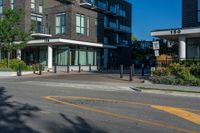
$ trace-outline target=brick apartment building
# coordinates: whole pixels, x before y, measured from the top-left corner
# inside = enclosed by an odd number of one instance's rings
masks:
[[[183,60],[188,59],[200,59],[200,0],[182,0],[182,28],[167,29],[161,30],[156,30],[151,32],[151,35],[155,37],[160,37],[158,38],[166,39],[172,42],[178,42],[179,48],[179,58]]]
[[[80,63],[86,70],[90,63],[95,70],[98,64],[106,68],[113,65],[118,65],[121,63],[128,63],[129,61],[127,47],[131,42],[131,31],[132,7],[131,3],[126,0],[0,0],[0,14],[3,14],[3,7],[10,7],[11,9],[18,8],[22,8],[26,12],[22,22],[22,26],[26,32],[32,23],[36,26],[32,35],[32,40],[28,42],[27,46],[23,49],[16,52],[16,57],[22,59],[28,64],[40,63],[44,65],[49,69],[52,69],[53,65],[56,64],[62,69],[66,70],[66,66],[70,66],[70,70],[77,70]],[[2,48],[0,56],[4,59],[5,55]]]

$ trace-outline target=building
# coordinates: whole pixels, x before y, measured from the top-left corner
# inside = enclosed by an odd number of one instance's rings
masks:
[[[161,39],[166,39],[172,42],[178,42],[179,48],[179,58],[183,60],[188,59],[200,59],[200,0],[182,0],[182,28],[167,29],[155,30],[151,32],[151,36],[156,37],[163,38]]]
[[[22,26],[25,31],[27,31],[32,23],[35,25],[35,29],[32,35],[32,40],[28,42],[27,47],[21,50],[17,50],[16,57],[22,59],[28,64],[40,63],[46,66],[50,71],[55,64],[62,70],[66,70],[66,66],[70,66],[70,70],[77,70],[79,64],[87,69],[88,65],[92,65],[95,70],[98,64],[106,68],[113,64],[118,64],[122,61],[126,61],[127,60],[123,53],[124,49],[131,43],[131,33],[132,15],[131,13],[132,7],[131,3],[126,0],[0,0],[0,14],[3,14],[3,7],[18,8],[23,8],[26,14],[22,22]],[[1,58],[5,57],[3,50],[1,50]]]

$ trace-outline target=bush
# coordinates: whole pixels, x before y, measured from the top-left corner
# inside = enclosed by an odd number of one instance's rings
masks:
[[[200,86],[200,77],[199,79],[200,71],[200,64],[193,64],[188,67],[184,64],[185,65],[182,65],[178,63],[174,63],[165,68],[161,68],[152,72],[154,78],[149,79],[151,80],[155,83],[169,84],[173,84],[186,85]]]
[[[33,64],[32,67],[33,71],[39,71],[39,70],[41,64]],[[42,68],[42,70],[44,70],[44,66],[41,66]]]
[[[10,61],[9,68],[7,68],[7,59],[4,59],[0,61],[0,68],[3,68],[1,69],[5,68],[10,69],[16,71],[18,70],[20,64],[22,68],[22,70],[28,71],[32,70],[32,67],[31,66],[27,66],[24,61],[17,59],[11,59]]]
[[[0,71],[6,72],[9,71],[7,72],[11,72],[14,71],[10,68],[0,68]]]

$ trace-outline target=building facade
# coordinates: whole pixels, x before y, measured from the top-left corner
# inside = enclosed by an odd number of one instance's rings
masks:
[[[186,59],[200,59],[200,0],[182,0],[182,28],[165,29],[157,30],[152,31],[151,34],[154,37],[158,37],[164,39],[166,39],[172,42],[177,42],[177,43],[179,46],[179,58],[183,60]]]
[[[22,21],[22,26],[25,31],[28,31],[31,25],[34,24],[34,31],[32,35],[32,40],[28,42],[27,46],[21,50],[17,50],[16,56],[24,61],[28,64],[40,63],[44,65],[49,69],[52,69],[55,64],[61,69],[66,69],[66,66],[70,66],[72,71],[78,69],[79,63],[83,69],[91,64],[95,70],[98,64],[106,68],[113,64],[118,64],[126,60],[126,57],[121,57],[124,49],[131,43],[131,20],[132,16],[131,12],[132,6],[127,0],[0,0],[0,14],[3,14],[3,8],[8,7],[12,9],[16,8],[20,8],[24,9],[25,13],[24,19]],[[3,50],[1,50],[1,58],[4,58]]]

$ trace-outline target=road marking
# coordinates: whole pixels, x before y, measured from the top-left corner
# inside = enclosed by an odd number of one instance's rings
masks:
[[[92,108],[85,106],[80,105],[67,102],[62,101],[55,98],[62,98],[59,96],[46,96],[45,99],[59,103],[70,106],[85,110],[101,114],[114,117],[117,118],[124,119],[134,122],[140,122],[144,124],[152,125],[153,126],[157,126],[170,129],[175,130],[180,132],[189,133],[198,133],[197,131],[193,131],[186,129],[181,128],[173,126],[174,125],[165,124],[160,122],[147,120],[144,120],[133,117],[117,114],[110,112],[94,108]],[[72,99],[76,97],[69,96],[68,98],[71,97]],[[90,99],[95,99],[93,98],[87,98]]]
[[[49,96],[51,97],[58,98],[73,99],[77,99],[90,100],[94,100],[101,101],[110,102],[117,103],[115,102],[124,103],[130,105],[136,105],[147,106],[151,107],[152,105],[156,105],[154,104],[149,104],[136,102],[132,102],[120,100],[107,99],[95,98],[90,97],[76,96]],[[194,112],[200,112],[200,110],[196,109],[184,108],[179,108],[181,109]]]
[[[152,105],[151,107],[159,110],[164,111],[179,117],[194,123],[200,125],[200,115],[195,114],[191,112],[189,112],[179,108],[170,107],[168,106],[164,106]]]

